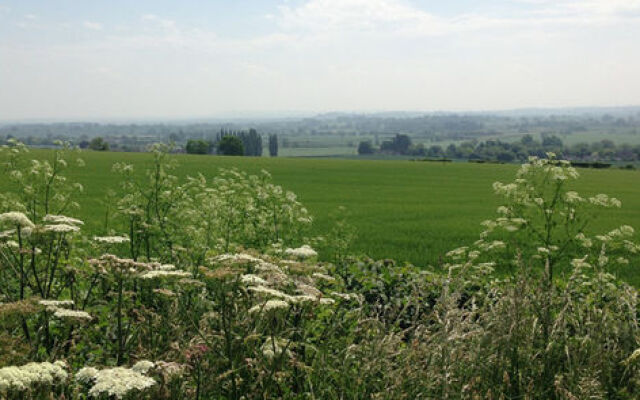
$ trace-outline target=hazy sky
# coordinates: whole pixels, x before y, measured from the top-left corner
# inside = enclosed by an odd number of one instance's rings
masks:
[[[177,118],[228,116],[248,113],[292,111],[474,110],[540,107],[640,104],[640,0],[255,0],[0,0],[0,120],[15,120],[29,118],[79,119],[106,118]]]

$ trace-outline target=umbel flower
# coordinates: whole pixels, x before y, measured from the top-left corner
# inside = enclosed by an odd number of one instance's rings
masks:
[[[117,399],[121,399],[130,393],[137,391],[143,391],[157,384],[154,379],[146,376],[142,373],[138,372],[144,369],[142,363],[137,370],[122,367],[118,367],[100,370],[90,367],[86,367],[80,370],[76,375],[76,380],[84,384],[93,384],[89,391],[90,397],[98,397],[103,394]],[[149,369],[148,367],[145,372]]]
[[[60,360],[53,363],[46,362],[38,363],[33,362],[22,366],[12,366],[0,368],[0,393],[8,391],[26,391],[37,385],[52,385],[61,383],[67,379],[66,364]]]
[[[46,215],[43,219],[43,221],[48,222],[55,224],[78,225],[84,225],[84,222],[78,219],[73,218],[62,215]]]
[[[24,213],[20,212],[9,212],[0,214],[0,223],[13,226],[13,227],[28,228],[33,228],[34,224],[30,220]]]
[[[123,236],[107,236],[99,237],[95,236],[94,235],[93,240],[99,243],[110,244],[120,244],[129,242],[131,240],[127,237]]]
[[[304,245],[298,248],[288,248],[285,250],[285,254],[300,259],[304,259],[318,256],[317,255],[317,252],[307,245]]]

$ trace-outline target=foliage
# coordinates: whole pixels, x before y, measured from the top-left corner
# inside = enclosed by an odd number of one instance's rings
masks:
[[[218,153],[222,155],[233,156],[240,156],[244,155],[244,147],[242,141],[238,138],[234,136],[223,136],[217,144]]]
[[[258,134],[256,130],[252,128],[248,131],[239,131],[221,130],[217,137],[218,149],[220,154],[227,155],[262,156],[262,137]],[[236,141],[232,146],[231,144],[231,139],[224,139],[230,137],[239,139],[242,145],[242,151],[240,151]],[[221,151],[221,145],[223,146]]]
[[[358,146],[358,147],[357,151],[359,155],[373,154],[374,153],[374,149],[372,144],[371,141],[361,141]]]
[[[90,150],[99,151],[108,151],[110,147],[108,142],[107,142],[101,137],[95,137],[90,141],[88,146]]]
[[[269,137],[269,143],[268,141],[269,149],[269,155],[272,157],[277,157],[278,153],[278,138],[276,134],[270,134]]]
[[[211,145],[209,142],[202,140],[193,140],[191,139],[186,142],[185,151],[189,154],[206,154],[210,153]]]

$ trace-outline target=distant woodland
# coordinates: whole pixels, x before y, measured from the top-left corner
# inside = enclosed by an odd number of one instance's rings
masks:
[[[508,162],[526,159],[530,155],[553,151],[572,159],[636,161],[640,160],[640,108],[615,108],[538,112],[471,113],[467,114],[439,113],[422,114],[410,113],[348,114],[334,113],[305,118],[243,120],[228,122],[213,121],[174,123],[146,123],[126,124],[81,122],[0,124],[0,143],[16,137],[30,146],[49,147],[59,140],[68,141],[82,148],[106,151],[144,151],[149,144],[157,142],[174,143],[176,151],[206,154],[219,154],[217,146],[223,136],[236,136],[243,144],[243,155],[256,156],[267,155],[353,156],[366,155],[441,157],[457,159],[488,159]]]

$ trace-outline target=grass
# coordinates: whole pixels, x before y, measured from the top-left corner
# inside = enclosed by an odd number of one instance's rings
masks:
[[[251,173],[266,168],[273,176],[274,182],[295,192],[315,217],[314,233],[321,234],[329,230],[331,222],[328,215],[342,204],[351,212],[350,222],[357,227],[358,235],[354,250],[359,253],[365,253],[374,258],[391,258],[401,261],[408,261],[420,266],[434,265],[444,253],[453,248],[475,241],[480,231],[480,222],[494,215],[499,204],[490,187],[495,180],[512,181],[517,165],[456,163],[433,163],[401,161],[285,158],[262,158],[176,155],[180,165],[175,173],[180,176],[194,175],[200,172],[208,177],[214,176],[219,168],[236,167]],[[133,164],[139,174],[151,163],[150,155],[137,153],[85,152],[83,156],[87,166],[69,173],[72,179],[83,184],[85,191],[79,201],[82,207],[77,216],[89,222],[86,229],[92,232],[101,233],[105,207],[103,200],[108,189],[118,190],[118,176],[111,171],[112,164],[118,161]],[[575,188],[585,195],[603,192],[619,198],[623,203],[623,209],[606,211],[591,227],[599,233],[628,223],[640,231],[640,172],[615,170],[581,170],[582,177]],[[640,275],[629,271],[625,276],[631,281],[640,280]],[[49,153],[44,150],[33,150],[34,157],[46,157]],[[7,190],[4,178],[0,183],[0,190]]]

